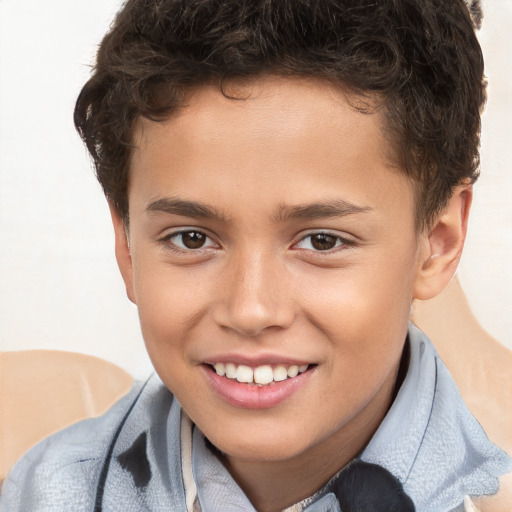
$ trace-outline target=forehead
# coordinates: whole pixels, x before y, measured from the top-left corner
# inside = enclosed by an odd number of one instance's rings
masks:
[[[355,202],[375,201],[385,193],[394,194],[409,187],[409,181],[392,164],[388,139],[384,135],[382,114],[377,108],[366,114],[355,108],[360,100],[324,81],[302,78],[267,77],[245,83],[233,82],[221,89],[215,86],[203,86],[191,91],[184,105],[165,122],[157,123],[143,119],[139,121],[136,131],[129,190],[130,203],[138,197],[153,200],[162,194],[184,196],[207,194],[215,190],[215,199],[234,205],[243,201],[283,201],[283,191],[288,201],[299,203],[317,200],[317,195],[331,196],[334,190],[350,195]],[[230,196],[234,190],[240,193],[235,197]]]
[[[380,99],[376,97],[362,97],[324,80],[305,77],[284,77],[270,75],[246,80],[233,80],[218,84],[204,85],[190,88],[186,93],[180,107],[174,111],[168,121],[161,124],[173,125],[177,131],[183,130],[191,144],[224,142],[228,131],[235,123],[238,130],[244,127],[249,129],[253,142],[279,136],[280,141],[284,142],[295,137],[301,128],[307,126],[311,137],[319,136],[329,144],[329,133],[322,133],[329,125],[336,130],[336,137],[352,138],[357,136],[358,126],[370,131],[384,157],[389,145],[383,136],[384,130],[380,128],[384,118],[379,108]],[[158,144],[154,122],[141,117],[136,126],[135,137],[136,147],[149,149],[152,144]],[[354,130],[346,130],[336,121],[347,117]]]

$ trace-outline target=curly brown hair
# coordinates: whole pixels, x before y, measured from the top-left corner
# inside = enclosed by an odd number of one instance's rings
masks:
[[[427,226],[443,207],[457,185],[477,180],[479,162],[480,114],[485,101],[485,84],[482,55],[471,16],[479,22],[481,15],[477,1],[469,9],[464,0],[128,0],[119,12],[99,48],[93,73],[78,97],[74,116],[75,124],[93,158],[98,178],[106,195],[128,222],[127,192],[135,122],[141,116],[157,122],[166,119],[182,105],[188,88],[204,84],[218,83],[220,88],[226,80],[256,77],[262,74],[314,77],[331,81],[359,98],[379,98],[397,165],[406,175],[419,184],[416,213],[419,227]],[[354,102],[355,107],[371,113],[360,106],[364,102]]]

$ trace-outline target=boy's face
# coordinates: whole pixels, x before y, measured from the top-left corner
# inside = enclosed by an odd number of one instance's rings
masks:
[[[389,407],[406,333],[415,282],[424,254],[423,236],[415,231],[413,189],[410,181],[389,164],[380,114],[364,115],[351,108],[342,94],[323,82],[308,80],[270,78],[226,91],[244,100],[228,99],[215,87],[200,87],[181,111],[165,123],[140,122],[136,135],[129,190],[129,256],[119,258],[130,298],[137,304],[145,343],[158,374],[202,431],[229,458],[274,461],[321,453],[350,444],[356,452],[364,446]],[[247,366],[263,379],[269,374],[278,381],[265,385],[246,384],[217,374],[212,366],[217,363]],[[307,366],[306,371],[284,381],[285,368],[293,376],[295,366]],[[238,374],[242,380],[252,372],[242,368]]]

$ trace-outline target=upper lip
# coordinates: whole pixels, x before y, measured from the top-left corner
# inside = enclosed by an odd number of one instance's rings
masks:
[[[284,366],[313,364],[311,360],[303,359],[275,354],[265,354],[253,355],[233,354],[220,354],[207,358],[202,363],[212,365],[216,363],[233,363],[239,365],[245,365],[251,367],[256,367],[266,365],[284,365]]]

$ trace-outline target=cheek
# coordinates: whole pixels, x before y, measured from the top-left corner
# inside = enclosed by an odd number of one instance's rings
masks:
[[[165,273],[158,273],[143,270],[135,275],[135,284],[136,300],[142,333],[148,352],[156,370],[160,375],[160,366],[166,365],[177,360],[174,354],[178,352],[183,353],[183,348],[194,317],[197,313],[198,301],[194,300],[193,293],[176,285]]]
[[[409,322],[412,293],[414,263],[412,258],[408,257],[383,264],[384,259],[378,258],[371,264],[367,264],[358,269],[346,269],[332,274],[326,278],[309,280],[302,289],[302,301],[309,316],[309,324],[325,334],[336,354],[331,362],[334,374],[348,386],[352,383],[368,383],[380,381],[393,371],[399,361]]]
[[[205,299],[210,280],[196,271],[189,269],[177,269],[166,263],[156,258],[142,258],[138,260],[134,258],[135,263],[134,268],[134,286],[137,306],[139,313],[143,330],[159,337],[165,335],[167,331],[177,331],[186,330],[204,307]]]
[[[195,359],[192,355],[196,340],[203,334],[211,300],[217,285],[211,269],[206,268],[202,271],[192,268],[177,268],[153,258],[141,259],[135,269],[134,283],[136,294],[136,300],[142,333],[148,354],[156,371],[164,383],[176,394],[185,386],[190,386],[193,378],[193,368]]]
[[[362,265],[358,268],[340,270],[327,275],[319,273],[304,281],[297,293],[312,323],[321,325],[322,330],[327,330],[333,337],[345,332],[348,338],[353,338],[355,343],[360,336],[355,336],[357,332],[392,331],[401,330],[407,325],[412,298],[413,281],[411,265],[407,260],[387,267],[377,262],[372,265]],[[408,275],[412,277],[408,279],[403,278]]]

